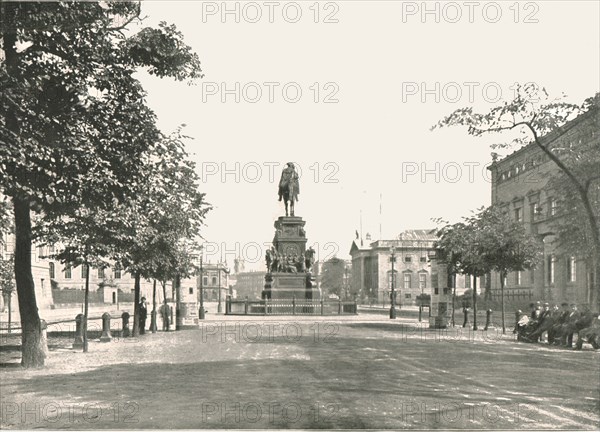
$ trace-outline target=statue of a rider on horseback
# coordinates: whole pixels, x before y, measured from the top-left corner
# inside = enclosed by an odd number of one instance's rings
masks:
[[[298,201],[299,189],[299,177],[292,162],[289,162],[284,170],[283,170],[279,184],[279,201],[284,201],[285,205],[286,216],[294,216],[294,203]],[[290,204],[288,213],[288,201]]]

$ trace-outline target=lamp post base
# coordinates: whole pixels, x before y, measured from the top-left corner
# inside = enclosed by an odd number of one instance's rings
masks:
[[[395,307],[392,306],[390,309],[390,319],[396,319],[396,311]]]

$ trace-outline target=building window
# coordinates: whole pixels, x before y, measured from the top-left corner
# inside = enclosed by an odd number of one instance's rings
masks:
[[[406,299],[410,299],[411,297],[411,293],[405,293],[405,297]]]
[[[412,278],[410,273],[405,273],[404,276],[404,289],[410,289],[411,287],[411,280]]]
[[[547,257],[548,277],[548,282],[549,284],[553,284],[555,279],[555,255],[551,255]]]
[[[52,262],[50,262],[49,265],[49,277],[52,279],[56,278],[55,277],[55,264]]]
[[[555,199],[550,199],[550,206],[549,204],[550,210],[550,214],[551,216],[555,216],[557,214],[558,208],[558,201]]]
[[[530,276],[530,282],[532,286],[535,282],[535,272],[532,268],[529,272]]]
[[[87,273],[88,267],[86,265],[82,265],[81,268],[81,277],[82,279],[86,279],[87,277]]]
[[[504,275],[503,280],[503,285],[506,287],[508,283],[508,280],[507,275]]]
[[[203,286],[207,286],[208,284],[208,276],[204,276],[203,279]]]
[[[397,271],[395,270],[394,269],[393,276],[391,271],[388,271],[388,286],[391,287],[393,286],[395,289],[396,285],[397,275]]]
[[[404,257],[404,261],[405,263],[409,263],[412,262],[412,257],[409,255],[408,255]]]
[[[100,279],[104,279],[105,277],[105,269],[103,268],[98,268],[98,278]]]
[[[217,277],[213,276],[212,279],[212,285],[215,286],[217,285]]]
[[[117,267],[114,271],[114,278],[117,279],[121,279],[121,270],[118,268]]]
[[[575,282],[576,280],[576,258],[574,257],[569,257],[567,260],[567,267],[568,281],[571,282]]]
[[[65,267],[64,271],[65,275],[65,279],[71,279],[72,275],[71,273],[71,269],[70,265],[67,264]]]
[[[522,273],[521,271],[517,271],[515,281],[516,281],[516,285],[521,285],[522,281]]]
[[[40,258],[40,259],[44,258],[44,250],[43,246],[39,246],[38,249],[38,258]]]
[[[523,218],[522,212],[522,208],[515,208],[514,212],[515,216],[515,221],[518,222],[522,222]]]
[[[420,258],[420,262],[422,263],[426,263],[427,261],[427,257],[425,256],[421,256]]]
[[[469,275],[465,275],[465,287],[466,289],[470,289],[471,287],[471,276]]]
[[[422,290],[428,287],[426,285],[426,280],[427,274],[425,273],[419,273],[419,288]]]
[[[189,289],[189,294],[193,294],[193,289],[191,286]]]

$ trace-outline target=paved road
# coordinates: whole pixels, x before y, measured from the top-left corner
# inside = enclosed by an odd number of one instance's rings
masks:
[[[443,333],[420,329],[401,322],[353,320],[284,320],[208,322],[198,330],[156,334],[104,344],[93,342],[87,355],[68,349],[68,342],[54,347],[46,370],[28,371],[8,367],[0,368],[2,419],[2,428],[30,428],[43,427],[83,429],[164,428],[385,428],[558,429],[597,429],[600,425],[600,354],[588,348],[578,352],[510,341],[459,330]]]

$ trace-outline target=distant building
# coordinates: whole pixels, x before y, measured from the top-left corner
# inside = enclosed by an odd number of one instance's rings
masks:
[[[33,246],[31,259],[32,265],[32,273],[35,286],[36,299],[38,308],[42,309],[49,308],[53,303],[51,288],[51,276],[49,269],[48,261],[45,259],[41,249]],[[5,233],[0,233],[4,238],[4,245],[0,245],[0,258],[7,259],[14,254],[14,235],[9,235]],[[11,300],[12,309],[16,310],[18,306],[16,287]],[[4,310],[6,303],[8,299],[4,296],[0,296],[0,311]]]
[[[527,231],[537,236],[543,245],[543,260],[535,270],[510,273],[506,279],[505,296],[508,300],[540,299],[556,302],[564,301],[583,302],[592,302],[592,273],[585,262],[589,257],[571,255],[560,249],[554,240],[553,223],[559,215],[560,198],[548,185],[549,179],[559,172],[559,168],[532,142],[499,161],[494,162],[489,168],[492,175],[492,204],[503,206],[516,221],[523,223]],[[600,146],[600,133],[598,127],[600,120],[599,109],[594,109],[576,118],[558,130],[541,138],[542,143],[551,147],[576,148],[583,151],[587,148]],[[500,299],[500,280],[498,274],[493,274],[491,282],[492,297]]]
[[[212,263],[203,263],[202,268],[202,274],[199,274],[197,278],[197,287],[200,288],[201,286],[204,294],[203,300],[209,302],[217,302],[221,301],[224,306],[227,296],[231,295],[230,280],[229,282],[230,271],[226,264],[222,263],[210,264]],[[198,290],[198,300],[200,294]]]
[[[414,305],[419,294],[431,294],[432,290],[431,265],[428,258],[435,251],[434,243],[437,239],[434,229],[405,230],[395,240],[378,240],[366,246],[361,246],[355,240],[352,244],[350,254],[352,258],[352,271],[351,280],[354,292],[359,292],[363,298],[381,304],[389,303],[392,284],[391,246],[394,247],[395,260],[394,265],[394,281],[397,303],[401,305]],[[458,296],[467,288],[468,283],[463,276],[457,275],[456,287]]]
[[[248,272],[240,272],[233,276],[236,278],[235,288],[238,299],[245,299],[246,297],[251,300],[262,299],[261,294],[264,289],[266,272],[262,271],[252,271]]]

